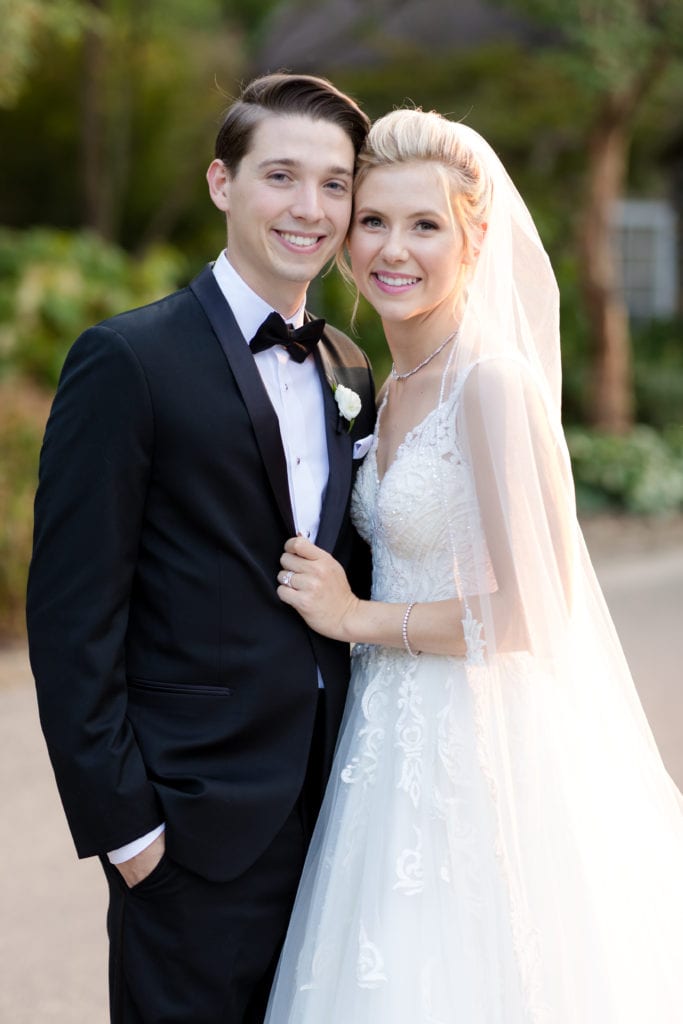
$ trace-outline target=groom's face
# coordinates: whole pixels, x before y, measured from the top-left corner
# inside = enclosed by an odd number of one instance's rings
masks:
[[[293,312],[303,299],[306,287],[343,244],[351,215],[354,150],[350,139],[337,124],[300,115],[269,115],[255,128],[251,146],[232,176],[218,159],[209,168],[208,177],[213,201],[227,215],[228,233],[227,251],[230,262],[251,288],[282,312]]]

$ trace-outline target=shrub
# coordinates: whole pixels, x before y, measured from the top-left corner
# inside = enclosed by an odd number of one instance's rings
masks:
[[[0,373],[15,370],[48,387],[55,387],[68,348],[83,329],[113,314],[151,301],[172,290],[181,276],[182,264],[178,254],[167,248],[154,250],[141,260],[134,259],[118,248],[87,232],[73,233],[38,228],[23,232],[0,229]]]
[[[33,499],[36,486],[38,457],[44,426],[49,409],[50,395],[42,392],[33,385],[14,379],[7,379],[0,383],[0,525],[0,640],[21,634],[24,628],[24,603],[27,572],[32,543]]]
[[[32,505],[36,485],[39,449],[53,391],[68,348],[85,327],[119,311],[154,300],[176,287],[182,272],[182,259],[170,249],[159,249],[138,261],[92,234],[40,229],[24,231],[0,230],[0,639],[23,632],[25,585],[32,540]]]
[[[580,428],[568,428],[566,434],[574,472],[578,507],[588,512],[607,507],[619,508],[635,514],[646,515],[670,513],[683,507],[683,433],[673,429],[669,440],[648,426],[638,425],[627,436],[615,436]]]
[[[683,422],[683,318],[675,318],[668,320],[657,320],[633,327],[634,379],[638,420],[660,428]]]

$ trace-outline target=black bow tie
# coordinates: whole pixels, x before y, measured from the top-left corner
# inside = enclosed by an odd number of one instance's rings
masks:
[[[302,363],[313,350],[322,336],[325,325],[325,319],[313,320],[296,329],[286,323],[278,313],[273,312],[266,319],[260,327],[250,343],[251,351],[255,354],[266,350],[275,345],[283,345],[295,361]]]

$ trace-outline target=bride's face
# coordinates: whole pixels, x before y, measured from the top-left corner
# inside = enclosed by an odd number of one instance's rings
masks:
[[[348,244],[353,275],[360,291],[385,321],[422,317],[442,307],[450,316],[453,306],[454,292],[464,257],[464,235],[452,214],[442,175],[434,163],[420,161],[374,168],[369,171],[357,190]]]

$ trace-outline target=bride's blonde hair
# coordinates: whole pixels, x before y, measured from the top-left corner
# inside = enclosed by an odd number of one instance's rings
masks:
[[[491,182],[458,123],[451,121],[434,111],[425,112],[420,108],[401,108],[384,115],[374,123],[359,154],[354,182],[354,195],[372,169],[420,161],[434,164],[442,179],[453,223],[462,231],[465,242],[463,262],[454,284],[456,303],[467,281],[468,273],[482,243],[492,196]],[[344,279],[355,286],[346,254],[340,251],[336,263]],[[358,294],[356,289],[355,316],[358,304]]]

